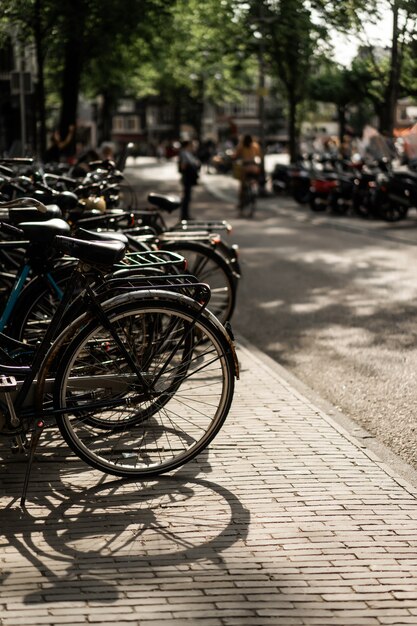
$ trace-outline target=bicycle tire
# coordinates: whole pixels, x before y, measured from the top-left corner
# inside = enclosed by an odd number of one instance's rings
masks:
[[[97,320],[84,324],[65,350],[56,375],[54,401],[58,410],[69,409],[66,413],[57,417],[57,424],[64,439],[77,456],[94,468],[113,475],[127,477],[148,477],[171,471],[187,463],[205,449],[219,431],[228,413],[233,398],[235,369],[232,350],[224,330],[213,316],[207,312],[196,320],[195,305],[184,305],[184,298],[167,298],[159,300],[147,300],[136,298],[129,302],[126,297],[113,299],[124,303],[112,305],[106,313],[112,324],[120,330],[129,323],[138,329],[138,317],[145,316],[193,328],[193,345],[191,350],[181,351],[177,361],[172,360],[165,368],[167,345],[152,345],[152,358],[145,367],[143,357],[143,338],[140,338],[140,349],[136,351],[133,340],[123,331],[118,335],[135,358],[135,362],[150,383],[158,385],[152,388],[153,398],[143,398],[143,389],[137,382],[138,378],[115,343]],[[106,364],[99,354],[92,356],[91,349],[99,344],[106,347],[112,342],[110,363]],[[108,422],[114,421],[114,428],[100,426],[100,414]],[[90,420],[92,408],[96,422]]]
[[[188,264],[187,271],[196,277],[199,281],[209,284],[211,292],[211,296],[209,306],[210,310],[223,324],[231,319],[236,305],[237,289],[237,280],[225,258],[210,246],[194,242],[176,241],[162,242],[162,248],[175,251],[180,254],[186,259]]]
[[[254,216],[256,209],[257,197],[257,193],[253,185],[252,181],[245,181],[243,188],[242,197],[242,201],[240,207],[240,216],[243,217],[247,208],[248,212],[248,217],[252,218]]]

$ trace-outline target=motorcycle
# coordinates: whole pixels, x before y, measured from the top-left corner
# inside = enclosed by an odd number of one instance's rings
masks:
[[[355,212],[364,217],[372,217],[390,222],[398,221],[406,217],[410,208],[417,208],[417,174],[407,169],[394,170],[391,163],[386,159],[381,159],[374,165],[363,170],[361,177],[356,183],[353,202]]]
[[[339,199],[343,200],[345,195],[344,187],[341,183],[346,183],[347,188],[348,177],[343,170],[341,162],[337,158],[326,155],[322,155],[316,162],[321,165],[321,170],[317,166],[314,174],[311,178],[309,200],[310,209],[315,212],[321,212],[325,211],[329,208],[334,208],[335,212],[340,214],[344,213],[347,206],[345,202],[339,202]]]
[[[296,201],[301,204],[307,203],[309,199],[310,180],[311,170],[311,164],[301,156],[295,163],[287,165],[283,164],[276,164],[271,176],[272,188],[275,194],[287,193],[293,196]]]
[[[398,171],[392,170],[378,177],[375,193],[375,197],[376,211],[378,216],[386,221],[393,222],[404,219],[407,215],[410,208],[417,208],[417,174],[410,171]]]

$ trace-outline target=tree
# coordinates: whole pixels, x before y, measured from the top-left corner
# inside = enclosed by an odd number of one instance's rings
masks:
[[[125,51],[147,31],[149,22],[157,15],[161,18],[171,3],[160,0],[125,0],[122,6],[118,0],[60,0],[61,16],[57,26],[60,36],[55,38],[55,48],[63,63],[60,73],[61,79],[61,106],[60,125],[61,135],[65,135],[70,125],[75,123],[76,119],[78,98],[82,81],[84,76],[97,84],[97,76],[102,79],[101,93],[108,98],[115,83],[115,74],[119,72],[119,83],[123,83],[121,77],[126,66],[126,56]],[[95,80],[90,71],[95,68],[96,72]]]
[[[325,35],[325,29],[318,23],[313,21],[312,6],[304,0],[254,0],[243,4],[237,0],[236,11],[242,10],[246,12],[246,20],[248,36],[247,50],[259,59],[260,70],[264,68],[276,78],[282,86],[287,101],[288,129],[290,158],[293,162],[297,158],[300,121],[300,106],[308,95],[308,80],[314,61],[314,56],[320,41]]]
[[[312,75],[309,82],[309,98],[315,102],[321,102],[332,103],[336,106],[339,129],[339,140],[341,144],[346,133],[347,119],[352,107],[363,109],[365,103],[369,100],[368,93],[368,78],[355,66],[352,68],[345,67],[333,61],[327,57],[323,57],[320,61]]]
[[[323,46],[327,36],[327,22],[342,23],[342,13],[346,23],[346,14],[351,12],[361,0],[349,0],[345,3],[316,0],[309,2],[305,0],[251,0],[247,2],[235,1],[235,13],[244,13],[246,18],[247,42],[247,52],[258,59],[261,76],[264,70],[274,77],[282,87],[287,104],[288,128],[290,158],[293,162],[297,158],[302,105],[309,93],[309,82],[312,71],[315,66],[315,57]],[[327,14],[328,20],[320,19],[323,13]]]
[[[57,4],[49,0],[2,0],[0,7],[0,19],[2,26],[2,32],[7,34],[12,30],[22,46],[29,42],[33,42],[35,47],[37,70],[36,92],[37,108],[36,116],[39,123],[39,151],[43,155],[45,151],[46,137],[45,91],[44,70],[48,49],[53,38],[53,26],[57,18]]]
[[[393,22],[389,72],[385,90],[385,99],[386,105],[382,111],[380,129],[391,135],[393,134],[395,119],[396,104],[403,87],[401,83],[403,67],[407,49],[407,45],[413,37],[415,38],[417,34],[416,25],[417,9],[415,1],[405,0],[390,0],[389,4],[391,9]]]
[[[108,93],[115,84],[114,74],[119,71],[119,83],[122,70],[121,57],[126,61],[126,49],[146,31],[152,15],[161,16],[174,1],[154,0],[125,0],[122,5],[118,0],[62,0],[58,3],[53,0],[2,0],[0,15],[8,26],[16,26],[24,41],[34,41],[36,51],[38,71],[38,110],[41,123],[42,151],[44,153],[45,131],[45,112],[44,69],[46,68],[50,81],[60,93],[60,119],[59,124],[61,136],[67,136],[69,126],[76,123],[79,94],[83,79],[87,73],[96,68],[96,79],[101,76],[104,93],[109,86]]]
[[[233,0],[204,0],[178,0],[172,5],[170,13],[164,24],[160,24],[159,31],[155,33],[151,46],[152,52],[148,57],[148,62],[139,69],[134,83],[137,87],[137,93],[158,93],[176,105],[177,135],[184,113],[196,129],[198,135],[201,135],[201,123],[205,102],[225,102],[239,99],[242,90],[253,84],[255,63],[246,50],[244,23],[235,12]]]
[[[410,53],[410,47],[417,35],[416,23],[417,13],[417,7],[414,0],[383,0],[367,7],[367,13],[363,9],[356,12],[357,31],[362,43],[359,54],[352,64],[352,69],[358,76],[362,75],[364,81],[368,87],[365,91],[365,96],[372,101],[379,120],[379,130],[391,136],[394,130],[396,105],[398,99],[413,92],[411,73],[413,64]],[[365,23],[364,15],[378,24],[383,10],[391,12],[392,21],[392,32],[390,44],[383,49],[371,44],[366,36],[362,25]]]

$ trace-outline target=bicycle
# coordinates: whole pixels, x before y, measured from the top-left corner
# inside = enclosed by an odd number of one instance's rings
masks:
[[[259,179],[258,174],[247,172],[242,183],[242,192],[241,201],[239,207],[239,213],[242,218],[247,211],[248,217],[252,218],[256,212],[257,204],[257,200],[259,193]]]
[[[203,230],[209,223],[199,222],[202,230],[193,230],[194,226],[183,224],[181,230],[175,231],[164,230],[160,224],[164,223],[160,211],[151,211],[131,214],[125,214],[118,216],[106,215],[82,219],[77,224],[82,227],[89,228],[115,228],[126,235],[131,250],[142,250],[153,245],[161,250],[172,251],[180,254],[187,259],[189,272],[210,285],[212,291],[211,310],[219,319],[223,323],[230,320],[235,309],[240,271],[237,255],[237,246],[227,246],[219,235]],[[149,194],[149,201],[158,203],[159,208],[171,211],[177,209],[177,201],[173,198],[156,194]],[[139,223],[139,227],[124,228],[120,223],[130,215]],[[142,228],[155,230],[154,234],[148,230]]]
[[[105,273],[123,258],[126,246],[121,242],[91,242],[58,235],[54,240],[57,251],[78,259],[78,264],[66,285],[63,297],[40,343],[35,348],[0,334],[0,395],[0,435],[11,439],[22,452],[27,449],[27,435],[31,435],[27,468],[20,505],[25,505],[31,466],[38,441],[45,427],[56,427],[74,453],[92,467],[116,476],[144,478],[175,470],[199,454],[215,437],[227,416],[233,398],[234,380],[239,373],[232,336],[208,310],[209,292],[207,285],[193,283],[190,295],[185,295],[186,283],[177,291],[159,282],[131,291],[123,281],[120,291],[113,289],[109,299],[99,298],[90,285],[90,270]],[[62,320],[74,295],[81,291],[84,311],[58,334]]]

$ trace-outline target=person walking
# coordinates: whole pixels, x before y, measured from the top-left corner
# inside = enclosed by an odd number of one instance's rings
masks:
[[[57,129],[52,133],[51,138],[51,144],[46,152],[45,156],[44,161],[48,163],[54,162],[56,163],[60,162],[63,156],[65,156],[65,151],[74,139],[75,133],[75,125],[70,125],[66,136],[63,140],[58,129]]]
[[[191,141],[187,140],[187,141],[182,142],[179,157],[179,171],[181,175],[181,180],[183,191],[181,210],[181,220],[187,220],[191,219],[189,211],[192,189],[197,183],[201,164],[193,152],[193,145]]]

